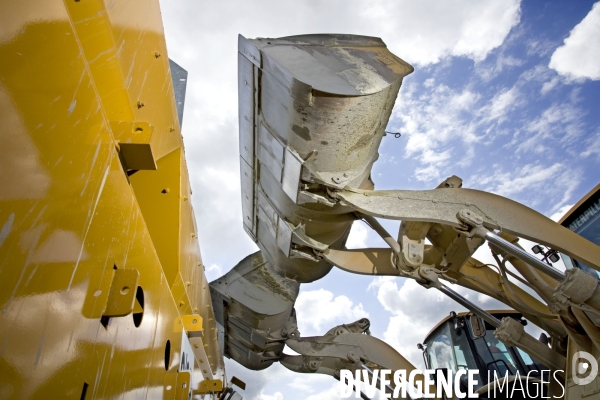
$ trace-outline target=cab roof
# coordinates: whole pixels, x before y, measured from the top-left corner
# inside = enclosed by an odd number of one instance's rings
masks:
[[[503,310],[485,310],[490,314],[495,315],[499,314],[506,315],[514,315],[523,316],[520,312],[510,309]],[[437,323],[428,333],[425,337],[425,342],[430,337],[432,333],[451,318],[449,314],[447,316]],[[467,312],[461,312],[457,313],[457,317],[461,317],[473,314],[471,311],[465,311]]]
[[[598,184],[575,204],[558,222],[560,224],[566,227],[570,225],[577,216],[573,214],[580,208],[584,210],[593,204],[600,196],[600,184]]]

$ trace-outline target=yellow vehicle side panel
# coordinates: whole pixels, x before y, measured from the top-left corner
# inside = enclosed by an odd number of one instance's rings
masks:
[[[202,317],[205,349],[215,364],[212,371],[203,372],[199,360],[193,360],[192,390],[205,378],[224,380],[223,362],[215,338],[213,312],[199,252],[191,202],[158,1],[51,1],[4,2],[0,6],[0,211],[0,398],[80,398],[85,390],[85,398],[176,398],[175,388],[165,382],[178,382],[183,332],[176,329],[179,316],[198,312]],[[157,171],[139,171],[128,177],[119,155],[119,145],[111,129],[111,122],[137,121],[153,125],[152,143]],[[101,320],[115,269],[137,269],[143,294],[143,317],[137,327],[132,314]],[[171,187],[166,205],[145,211],[145,203],[162,176]],[[165,347],[169,340],[170,352],[165,371]],[[162,218],[148,217],[155,212]]]

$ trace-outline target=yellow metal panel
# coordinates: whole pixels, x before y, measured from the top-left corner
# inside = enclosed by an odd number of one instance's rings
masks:
[[[182,145],[176,107],[173,101],[173,90],[159,6],[158,2],[120,0],[111,2],[108,8],[103,0],[88,0],[84,1],[65,1],[94,79],[109,121],[151,121],[159,134],[151,137],[156,159],[160,158]]]
[[[98,93],[102,100],[104,109],[110,121],[134,121],[134,107],[125,86],[125,77],[121,69],[119,47],[113,36],[112,26],[102,0],[88,0],[86,1],[65,1],[74,29],[80,42],[90,71],[94,78]]]
[[[157,254],[162,263],[165,275],[169,283],[173,284],[179,270],[179,237],[180,215],[180,186],[181,150],[178,149],[157,161],[157,171],[139,171],[129,177],[133,189],[138,203],[153,241]]]
[[[0,8],[0,203],[0,398],[81,398],[115,398],[123,396],[161,398],[165,393],[165,377],[176,372],[181,360],[182,336],[172,328],[181,314],[170,287],[178,280],[186,298],[180,271],[181,185],[183,162],[179,130],[170,130],[176,115],[157,1],[111,2],[110,10],[101,1],[40,1],[3,2]],[[151,142],[157,146],[158,171],[140,171],[128,178],[121,160],[111,122],[138,121],[155,127]],[[139,274],[132,313],[122,317],[100,318],[107,304],[115,266],[119,270],[136,269]],[[203,318],[213,310],[205,288],[191,297]],[[198,265],[188,276],[192,288],[206,287],[206,278]],[[196,251],[196,257],[186,254],[185,259],[201,261],[197,243],[185,251]],[[151,99],[143,108],[132,107],[140,96]],[[145,58],[148,48],[158,48],[162,56]],[[194,373],[190,387],[197,387],[202,376]],[[148,199],[157,197],[159,207],[148,206]],[[172,188],[171,196],[165,196],[163,182]],[[219,345],[210,341],[208,352]],[[223,378],[222,367],[216,378]],[[156,181],[160,190],[154,193]]]
[[[216,323],[212,306],[205,306],[211,303],[210,294],[201,259],[198,239],[195,233],[197,232],[194,213],[191,204],[191,189],[189,185],[189,178],[187,169],[183,161],[181,173],[181,219],[180,250],[181,258],[180,263],[181,267],[180,272],[184,290],[191,305],[192,311],[203,316],[204,342],[212,344],[206,349],[208,364],[212,371],[216,373],[219,369],[223,370],[222,356],[217,342],[217,336]],[[179,293],[180,288],[173,288],[174,293]]]
[[[167,52],[159,5],[158,1],[136,0],[118,0],[110,3],[111,7],[106,7],[106,12],[111,22],[115,44],[118,49],[120,65],[125,77],[125,87],[134,106],[135,121],[151,121],[159,135],[153,136],[153,148],[157,148],[155,156],[159,159],[182,145],[182,140],[174,97]]]
[[[193,307],[197,307],[198,295],[198,277],[204,272],[201,266],[200,251],[191,202],[191,191],[189,181],[188,173],[184,163],[182,163],[181,176],[181,217],[180,238],[181,260],[181,276],[185,286],[186,292],[193,303]]]
[[[185,290],[184,284],[181,278],[181,275],[178,271],[177,273],[175,281],[171,286],[171,291],[175,301],[178,306],[178,309],[181,315],[192,314],[193,310],[190,299],[187,294]]]

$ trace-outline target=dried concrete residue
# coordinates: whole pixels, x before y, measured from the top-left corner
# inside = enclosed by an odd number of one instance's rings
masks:
[[[348,82],[352,86],[360,92],[364,94],[370,94],[382,90],[390,84],[378,73],[378,72],[374,67],[366,63],[364,59],[354,56],[346,50],[342,48],[335,48],[337,57],[354,67],[335,73]]]
[[[309,128],[305,127],[301,127],[297,125],[293,125],[292,129],[298,136],[307,141],[309,141],[312,139],[310,135],[310,131]]]
[[[373,143],[373,136],[375,135],[367,134],[361,136],[355,145],[348,149],[348,152],[353,152],[353,151],[361,149]]]
[[[252,284],[263,289],[267,292],[277,295],[293,303],[295,301],[299,291],[299,285],[296,281],[282,277],[278,274],[273,269],[259,252],[253,259],[252,262],[253,266],[258,264],[258,267],[244,277]]]

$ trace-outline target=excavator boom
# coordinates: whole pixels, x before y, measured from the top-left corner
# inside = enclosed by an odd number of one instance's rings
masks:
[[[241,181],[244,228],[260,249],[210,285],[218,324],[224,338],[223,353],[251,369],[264,369],[276,361],[296,372],[329,374],[340,380],[340,371],[375,367],[414,371],[412,363],[365,331],[333,330],[322,336],[305,338],[298,332],[294,305],[301,284],[320,279],[334,266],[348,272],[365,275],[396,276],[415,280],[425,289],[439,290],[495,329],[494,336],[508,346],[515,346],[569,380],[570,355],[578,350],[600,355],[596,300],[597,278],[577,268],[562,272],[519,247],[518,238],[530,239],[600,271],[600,247],[522,204],[494,194],[462,187],[462,180],[454,175],[432,190],[375,190],[370,174],[403,78],[412,72],[412,67],[391,53],[380,39],[350,35],[308,35],[271,39],[239,39],[238,58]],[[514,318],[497,318],[452,289],[447,282],[481,292],[510,306],[551,335],[551,347],[528,335]],[[345,245],[351,225],[358,220],[366,222],[390,247],[346,250]],[[498,263],[494,268],[473,259],[473,253],[486,242]],[[388,233],[375,217],[402,221],[397,236]],[[301,355],[283,354],[285,344]],[[574,287],[588,287],[580,299]]]

